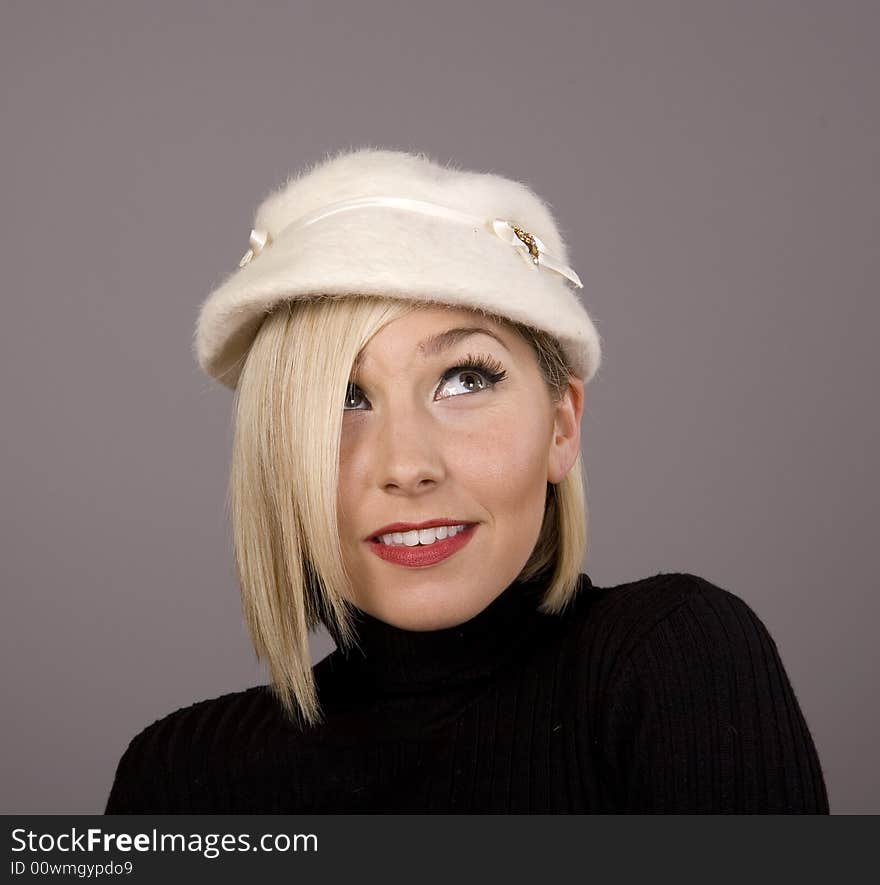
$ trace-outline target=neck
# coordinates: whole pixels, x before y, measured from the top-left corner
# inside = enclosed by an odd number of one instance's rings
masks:
[[[340,664],[361,693],[399,693],[424,691],[439,687],[455,687],[489,674],[513,659],[552,618],[541,613],[537,608],[547,584],[546,578],[526,582],[516,581],[509,585],[486,607],[467,621],[451,627],[425,631],[413,631],[394,626],[360,609],[355,609],[355,624],[359,647],[339,652]]]

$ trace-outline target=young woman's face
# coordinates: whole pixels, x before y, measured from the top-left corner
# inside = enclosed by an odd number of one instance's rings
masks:
[[[561,403],[553,403],[530,345],[514,331],[470,311],[442,308],[420,309],[385,326],[363,350],[345,400],[340,452],[339,527],[343,557],[354,584],[354,603],[377,618],[408,630],[434,630],[465,622],[489,605],[519,574],[537,542],[543,517],[547,482],[559,482],[573,465],[580,450],[580,422],[583,405],[583,382],[573,378]],[[470,525],[462,535],[412,547],[413,540],[430,541],[433,535],[397,534],[398,547],[372,540],[392,523],[418,524],[435,520]],[[490,368],[456,368],[467,364],[471,356],[486,361]],[[460,326],[486,330],[472,334],[449,333]]]

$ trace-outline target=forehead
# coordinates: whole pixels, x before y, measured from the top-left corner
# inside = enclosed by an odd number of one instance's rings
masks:
[[[374,335],[359,354],[358,365],[384,355],[392,355],[397,359],[425,359],[442,352],[482,331],[495,339],[498,345],[513,350],[515,335],[513,329],[479,313],[465,309],[437,307],[432,306],[417,309],[387,324]]]

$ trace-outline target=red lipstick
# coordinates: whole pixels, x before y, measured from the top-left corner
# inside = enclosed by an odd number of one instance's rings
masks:
[[[377,556],[390,563],[412,568],[425,567],[435,564],[448,558],[468,544],[478,525],[471,523],[453,537],[435,541],[433,544],[410,546],[393,544],[388,546],[380,540],[368,540],[369,547]],[[433,525],[442,525],[450,523],[434,521]],[[390,530],[384,529],[380,534],[387,534]],[[432,527],[423,524],[422,528]]]

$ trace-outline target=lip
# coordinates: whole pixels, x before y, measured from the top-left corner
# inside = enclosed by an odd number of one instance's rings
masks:
[[[436,541],[432,544],[424,546],[420,545],[409,547],[405,545],[387,545],[382,542],[370,539],[366,542],[371,550],[382,559],[393,564],[411,568],[431,566],[450,557],[467,545],[477,529],[477,523],[472,523],[453,537]],[[445,522],[434,522],[435,526],[449,524]]]
[[[409,531],[418,530],[442,526],[467,525],[473,524],[467,520],[433,519],[418,523],[410,523],[398,522],[387,525],[379,529],[363,540],[371,541],[384,534],[388,534],[396,532],[403,533]]]

